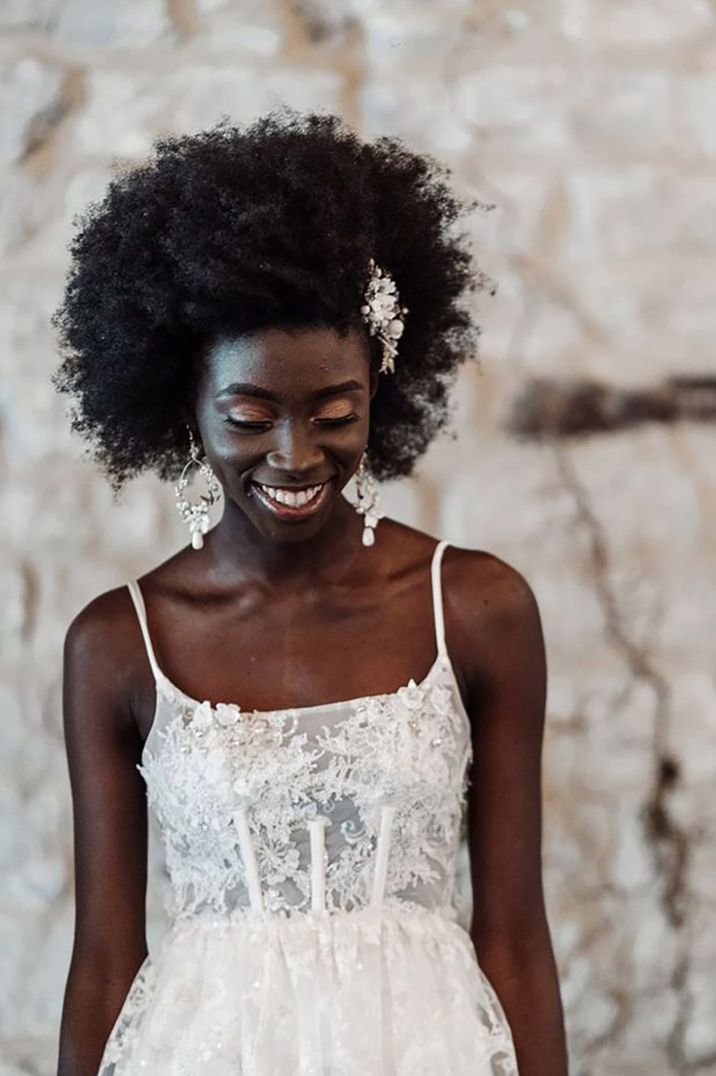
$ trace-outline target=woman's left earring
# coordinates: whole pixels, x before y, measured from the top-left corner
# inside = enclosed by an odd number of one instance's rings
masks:
[[[364,529],[362,535],[362,545],[371,547],[375,542],[375,527],[382,517],[382,513],[379,506],[380,497],[377,482],[369,466],[367,453],[365,449],[359,461],[359,466],[355,474],[355,485],[357,497],[357,501],[354,507],[358,513],[364,517]]]
[[[201,459],[191,428],[187,424],[190,442],[190,455],[174,488],[177,508],[183,520],[188,524],[192,548],[199,550],[204,546],[204,537],[210,526],[209,510],[218,499],[221,493],[221,487],[207,458]],[[193,465],[198,467],[200,472],[207,482],[207,493],[200,495],[199,503],[192,503],[183,495],[188,483],[187,471]]]

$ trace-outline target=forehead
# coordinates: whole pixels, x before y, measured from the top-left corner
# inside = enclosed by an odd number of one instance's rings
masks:
[[[272,328],[245,335],[221,338],[214,343],[206,355],[205,371],[209,387],[218,391],[231,381],[249,381],[278,393],[313,392],[344,377],[368,378],[368,350],[360,334],[352,328],[343,338],[335,330],[327,328],[296,329],[291,331]]]

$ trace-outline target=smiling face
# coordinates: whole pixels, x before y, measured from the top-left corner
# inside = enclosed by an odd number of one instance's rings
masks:
[[[291,332],[272,328],[246,336],[221,339],[208,351],[196,398],[196,422],[206,455],[223,488],[227,505],[234,504],[265,537],[285,541],[300,540],[313,536],[337,507],[348,503],[338,495],[356,469],[368,440],[370,401],[377,384],[376,374],[371,375],[366,339],[354,328],[342,338],[332,329],[302,329]]]

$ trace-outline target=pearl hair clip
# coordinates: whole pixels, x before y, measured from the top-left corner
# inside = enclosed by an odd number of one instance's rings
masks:
[[[395,372],[395,357],[397,353],[397,342],[404,330],[403,315],[408,314],[408,307],[400,307],[396,285],[389,272],[376,264],[372,257],[369,262],[370,277],[364,295],[366,303],[360,307],[360,311],[369,328],[371,335],[377,335],[383,346],[383,357],[379,373]]]

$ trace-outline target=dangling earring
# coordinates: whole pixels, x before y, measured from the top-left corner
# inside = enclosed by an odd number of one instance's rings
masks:
[[[379,492],[375,478],[369,468],[367,453],[364,451],[361,457],[358,469],[355,473],[355,484],[358,501],[354,506],[357,512],[364,517],[364,529],[362,535],[362,545],[371,547],[375,541],[374,529],[382,515],[379,509]]]
[[[191,428],[187,425],[190,442],[190,457],[183,469],[180,477],[174,488],[177,508],[184,521],[188,524],[191,537],[191,545],[197,551],[205,545],[203,535],[208,531],[210,524],[209,509],[217,501],[221,491],[221,487],[208,460],[200,458]],[[188,484],[187,471],[192,465],[196,465],[207,482],[207,493],[201,495],[199,503],[193,504],[182,495]]]

